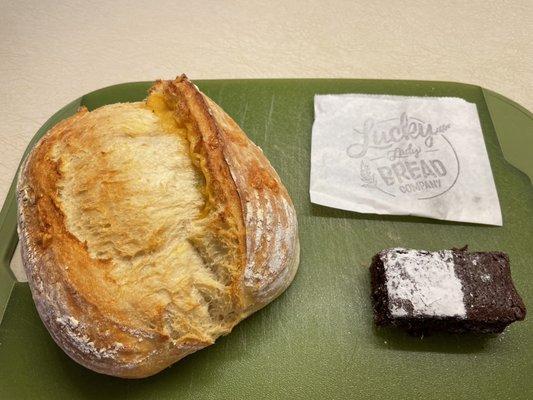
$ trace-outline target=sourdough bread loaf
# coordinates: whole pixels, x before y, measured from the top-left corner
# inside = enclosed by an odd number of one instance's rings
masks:
[[[84,109],[53,127],[38,143],[23,163],[18,179],[19,233],[25,269],[38,312],[54,340],[75,361],[97,372],[127,378],[139,378],[154,374],[189,354],[214,343],[217,337],[227,334],[241,320],[270,302],[286,289],[295,275],[299,259],[296,213],[288,193],[263,153],[222,109],[198,90],[184,75],[173,81],[159,81],[154,84],[146,101],[108,105],[90,112]]]

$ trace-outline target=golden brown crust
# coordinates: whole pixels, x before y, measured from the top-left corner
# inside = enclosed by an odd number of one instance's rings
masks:
[[[131,331],[128,326],[114,322],[112,318],[95,306],[100,301],[96,297],[104,295],[99,291],[100,283],[73,272],[82,270],[89,265],[103,262],[90,258],[84,245],[68,232],[58,202],[57,183],[60,174],[58,165],[51,158],[52,146],[63,135],[68,134],[73,125],[88,112],[82,108],[78,113],[55,126],[39,143],[30,155],[21,169],[18,185],[19,219],[19,234],[24,265],[34,300],[42,320],[54,339],[74,360],[96,371],[128,377],[131,369],[134,375],[143,375],[143,370],[136,367],[139,362],[156,355],[163,339],[156,331]]]
[[[91,243],[81,241],[78,234],[68,229],[70,216],[65,205],[65,160],[54,153],[76,145],[81,132],[89,132],[99,120],[89,119],[90,113],[84,109],[53,127],[31,152],[20,171],[17,192],[19,208],[19,234],[25,267],[34,300],[42,320],[56,342],[77,362],[98,372],[128,378],[136,378],[152,375],[187,355],[213,343],[217,336],[228,333],[240,320],[271,301],[289,285],[297,269],[299,253],[296,216],[292,203],[278,176],[258,147],[251,142],[230,117],[195,87],[184,75],[173,81],[158,81],[150,92],[160,94],[171,111],[179,127],[187,136],[192,162],[204,176],[206,197],[200,231],[191,233],[188,240],[204,263],[206,279],[219,279],[208,288],[223,297],[224,288],[228,289],[231,301],[221,300],[220,310],[214,310],[209,301],[193,299],[207,311],[205,325],[191,320],[189,331],[175,330],[173,324],[161,319],[178,317],[164,308],[149,318],[130,301],[117,301],[117,285],[111,273],[119,261],[92,255]],[[89,148],[98,148],[89,141],[96,136],[87,135],[84,142]],[[196,282],[201,296],[204,283]],[[117,197],[122,192],[116,187]]]

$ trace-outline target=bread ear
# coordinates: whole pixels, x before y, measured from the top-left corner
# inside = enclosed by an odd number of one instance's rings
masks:
[[[299,245],[297,220],[295,210],[290,197],[276,172],[260,148],[252,142],[230,116],[212,100],[200,92],[183,74],[174,81],[158,82],[152,91],[162,91],[167,98],[169,103],[174,105],[178,118],[187,118],[195,122],[202,142],[209,145],[210,173],[227,190],[234,190],[237,196],[228,195],[224,198],[229,201],[238,201],[238,208],[234,207],[234,215],[244,227],[245,253],[245,264],[243,282],[246,293],[251,298],[247,313],[251,313],[274,299],[286,289],[295,275],[299,261]]]

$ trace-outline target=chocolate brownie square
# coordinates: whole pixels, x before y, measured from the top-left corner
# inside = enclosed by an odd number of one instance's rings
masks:
[[[508,256],[501,252],[467,252],[466,247],[462,249],[444,250],[433,252],[400,248],[384,250],[374,256],[371,267],[372,298],[375,324],[379,326],[396,326],[415,334],[425,334],[438,331],[454,332],[497,333],[501,332],[511,323],[525,318],[526,310],[523,302],[515,288],[511,276]]]

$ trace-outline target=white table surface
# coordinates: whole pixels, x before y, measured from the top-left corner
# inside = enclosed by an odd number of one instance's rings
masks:
[[[185,71],[192,79],[227,78],[296,78],[319,77],[442,80],[476,84],[496,91],[532,110],[533,56],[533,1],[447,1],[353,1],[256,1],[100,1],[0,0],[0,113],[0,202],[4,199],[25,147],[38,128],[57,110],[72,100],[90,91],[115,83],[173,77]]]

